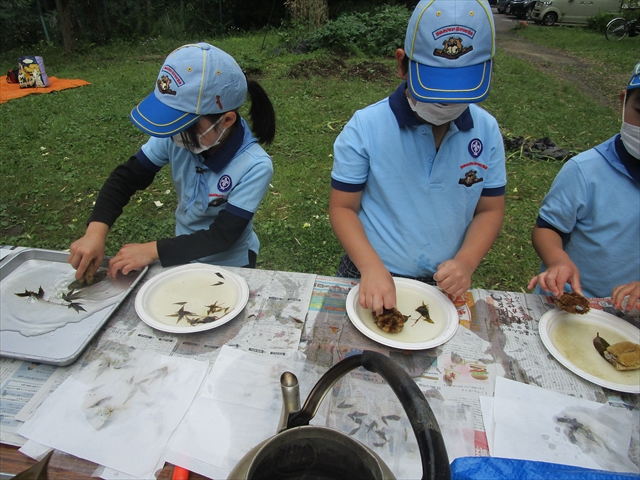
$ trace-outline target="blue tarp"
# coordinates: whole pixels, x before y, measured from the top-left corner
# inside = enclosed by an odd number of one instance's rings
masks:
[[[492,457],[462,457],[454,460],[451,465],[451,480],[458,480],[579,480],[621,480],[640,479],[640,475],[631,473],[620,473],[597,470],[552,463]]]

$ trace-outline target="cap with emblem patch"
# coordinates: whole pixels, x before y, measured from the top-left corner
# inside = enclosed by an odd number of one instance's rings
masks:
[[[408,85],[412,95],[417,101],[439,103],[473,103],[483,101],[490,91],[492,62],[495,52],[495,30],[491,8],[486,0],[423,0],[418,3],[410,19],[405,39],[405,52],[409,59]]]
[[[244,103],[247,93],[247,85],[245,76],[238,64],[230,55],[218,48],[207,43],[183,45],[170,53],[159,72],[154,91],[130,112],[130,119],[134,125],[147,134],[157,137],[169,137],[181,132],[195,123],[202,115],[222,113],[237,109]]]

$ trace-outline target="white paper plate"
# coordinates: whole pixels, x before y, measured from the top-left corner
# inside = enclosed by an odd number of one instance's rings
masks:
[[[369,338],[384,345],[405,350],[419,350],[433,348],[442,344],[452,338],[458,327],[459,318],[455,307],[451,301],[436,288],[424,283],[409,279],[394,277],[396,288],[397,309],[403,314],[412,316],[406,321],[402,331],[394,334],[386,333],[375,324],[371,310],[363,309],[359,304],[359,285],[355,286],[348,294],[346,304],[348,316],[355,327],[362,333]],[[415,310],[423,303],[428,306],[430,317],[435,323],[431,324],[420,318],[420,314]]]
[[[592,309],[585,315],[571,314],[556,308],[545,313],[541,318],[539,324],[539,332],[543,343],[552,355],[564,366],[579,376],[597,385],[621,392],[640,393],[640,370],[622,371],[616,370],[614,366],[601,357],[593,345],[593,339],[598,334],[610,344],[626,341],[640,343],[640,330],[629,323],[615,316],[599,310]]]
[[[249,297],[249,289],[245,280],[241,277],[217,266],[207,264],[193,263],[171,269],[155,276],[142,286],[136,297],[135,308],[138,315],[147,325],[162,331],[174,333],[190,333],[208,330],[219,327],[235,318],[245,307]],[[213,316],[218,317],[215,321],[200,323],[204,318]]]

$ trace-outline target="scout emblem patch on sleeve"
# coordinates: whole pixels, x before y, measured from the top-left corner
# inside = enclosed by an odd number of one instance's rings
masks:
[[[228,175],[224,175],[219,179],[217,187],[219,191],[222,192],[226,192],[231,189],[233,183],[231,177]]]
[[[467,187],[470,187],[475,184],[483,181],[482,177],[478,178],[477,175],[477,170],[470,170],[465,173],[465,177],[464,178],[460,178],[458,183],[463,185]]]

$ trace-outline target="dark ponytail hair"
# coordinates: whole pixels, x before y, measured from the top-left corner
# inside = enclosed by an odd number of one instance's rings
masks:
[[[247,79],[248,94],[251,98],[251,106],[249,112],[251,119],[252,129],[254,134],[260,143],[271,144],[275,137],[276,125],[276,120],[274,108],[267,94],[257,81]]]

